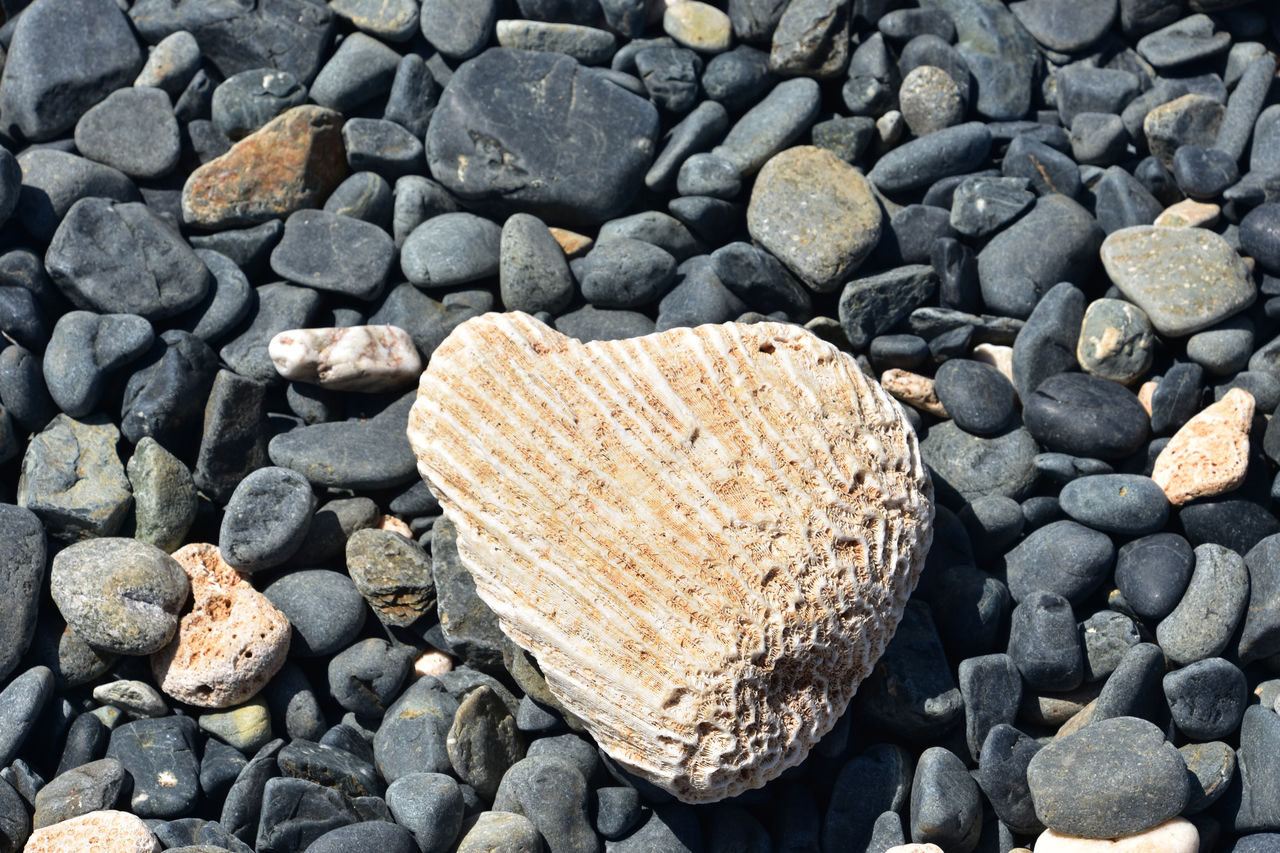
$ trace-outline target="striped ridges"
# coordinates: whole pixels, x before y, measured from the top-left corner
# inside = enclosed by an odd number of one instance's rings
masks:
[[[580,343],[523,314],[486,314],[460,325],[434,353],[421,379],[408,430],[422,473],[458,531],[458,552],[507,635],[536,657],[552,693],[620,764],[689,803],[712,802],[764,784],[795,763],[833,726],[895,630],[932,538],[932,490],[913,432],[896,403],[847,356],[800,327],[777,323],[707,325],[617,341]]]

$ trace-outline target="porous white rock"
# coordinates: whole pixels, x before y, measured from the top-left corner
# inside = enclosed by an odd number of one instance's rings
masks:
[[[801,760],[838,719],[894,633],[932,538],[932,487],[902,408],[847,355],[799,326],[776,323],[707,325],[623,340],[580,343],[523,314],[486,314],[460,325],[433,354],[410,415],[409,434],[422,474],[457,530],[458,554],[506,633],[536,658],[552,694],[620,765],[691,803],[716,801],[762,785]]]
[[[278,373],[285,379],[318,385],[332,390],[374,392],[393,390],[411,385],[417,378],[422,368],[421,359],[409,334],[399,327],[387,325],[366,325],[349,327],[298,329],[284,331],[275,335],[268,344],[268,352]]]

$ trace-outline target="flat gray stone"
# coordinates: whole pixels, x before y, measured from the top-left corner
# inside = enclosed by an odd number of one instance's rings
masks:
[[[1183,336],[1209,327],[1243,310],[1253,303],[1257,293],[1250,272],[1234,249],[1220,236],[1206,229],[1136,226],[1117,231],[1107,237],[1101,248],[1101,258],[1107,273],[1123,295],[1144,310],[1156,330],[1162,335]]]

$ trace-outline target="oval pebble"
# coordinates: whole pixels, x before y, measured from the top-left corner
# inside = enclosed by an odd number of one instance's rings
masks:
[[[285,614],[293,628],[290,651],[294,657],[319,657],[333,654],[351,643],[363,627],[367,611],[365,602],[349,576],[338,572],[320,569],[311,569],[290,572],[279,577],[263,589],[263,593],[275,607]]]
[[[50,573],[50,584],[52,596],[68,626],[89,644],[101,650],[129,655],[151,654],[166,645],[177,630],[179,612],[186,601],[190,587],[186,574],[175,560],[157,547],[132,539],[104,537],[82,541],[65,548],[54,557]]]
[[[1064,486],[1059,496],[1060,506],[1067,515],[1079,522],[1096,530],[1128,536],[1140,536],[1153,533],[1164,527],[1169,515],[1169,503],[1162,489],[1150,477],[1128,474],[1105,474],[1077,478]]]
[[[1016,396],[1012,384],[998,369],[985,363],[964,359],[950,359],[939,367],[935,376],[935,391],[940,401],[957,425],[966,432],[984,436],[995,435],[1008,425],[1014,416]]]
[[[1024,401],[1023,419],[1028,430],[1044,448],[1074,455],[1108,460],[1124,458],[1135,451],[1149,435],[1149,416],[1133,393],[1118,383],[1081,373],[1061,373],[1044,380]]]
[[[269,466],[256,470],[239,483],[227,504],[219,537],[219,548],[227,564],[241,571],[249,572],[280,565],[295,552],[308,532],[317,501],[309,483],[302,475],[288,468]]]

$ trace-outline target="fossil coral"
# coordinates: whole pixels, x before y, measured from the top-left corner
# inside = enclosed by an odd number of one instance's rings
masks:
[[[582,343],[555,332],[526,314],[487,314],[460,325],[436,351],[422,377],[408,430],[422,473],[457,529],[459,554],[506,634],[536,657],[552,693],[621,765],[688,802],[711,802],[760,786],[799,761],[837,719],[889,641],[919,574],[932,535],[932,490],[913,433],[897,404],[845,354],[798,326],[775,323],[710,325],[617,341]]]

